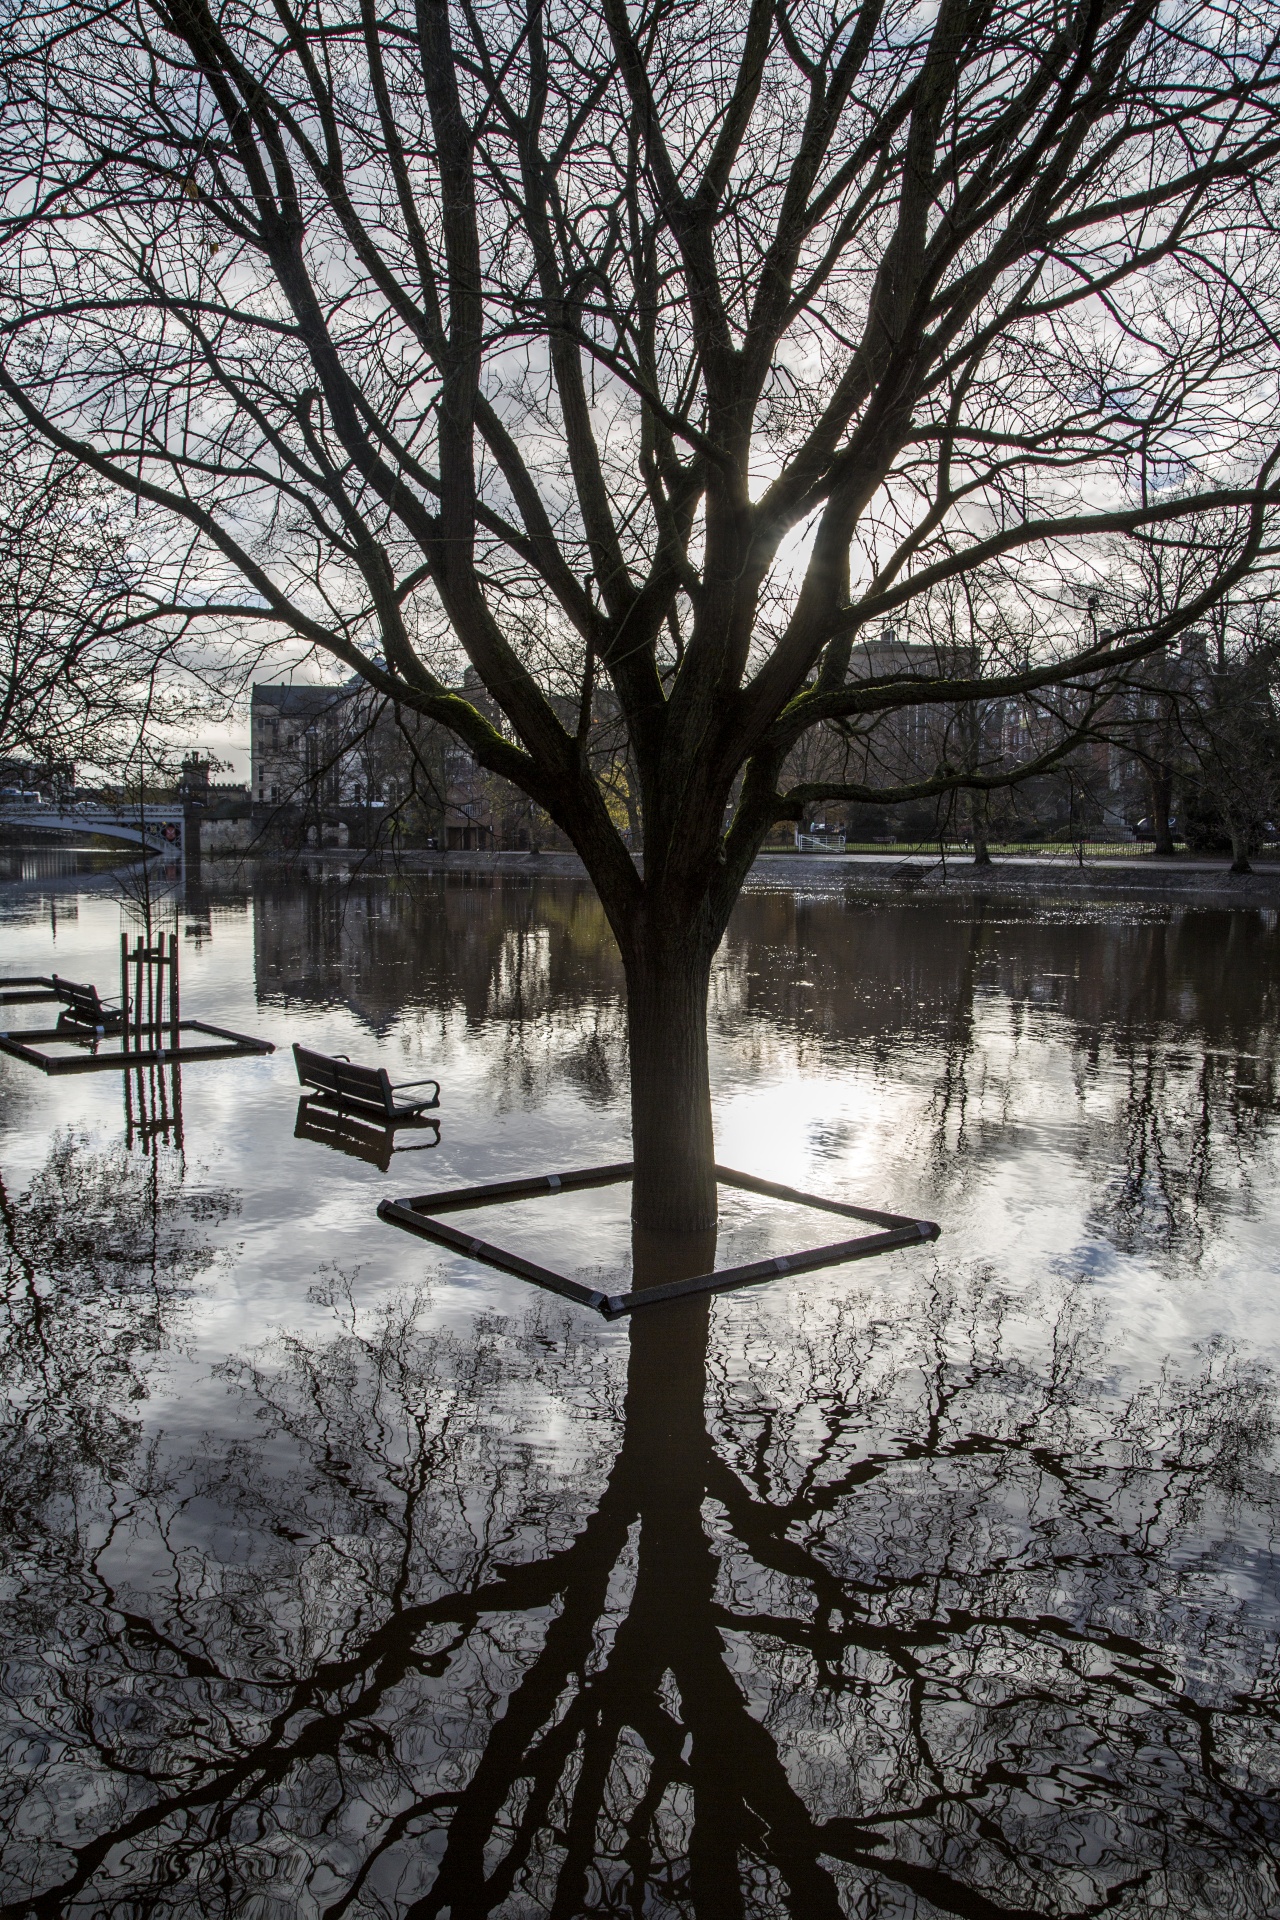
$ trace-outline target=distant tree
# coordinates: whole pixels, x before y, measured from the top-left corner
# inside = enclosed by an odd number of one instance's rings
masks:
[[[883,793],[858,781],[785,784],[787,757],[809,727],[910,706],[1004,697],[1113,672],[1194,622],[1259,559],[1275,494],[1270,430],[1278,281],[1271,181],[1280,147],[1274,10],[1258,3],[942,0],[936,8],[712,0],[367,4],[37,0],[8,20],[0,129],[0,386],[20,418],[66,459],[145,507],[156,619],[301,637],[401,705],[441,722],[556,820],[583,856],[619,943],[628,981],[637,1222],[700,1230],[717,1214],[705,1022],[710,960],[767,829],[824,801],[896,801],[1008,782],[952,763]],[[1008,650],[974,636],[973,668],[849,678],[856,635],[890,615],[927,633],[931,594],[993,565],[1039,610],[1030,641]],[[1177,547],[1184,590],[1153,620],[1104,542],[1142,533]],[[598,686],[622,718],[642,848],[630,848],[591,748]],[[1080,621],[1075,585],[1109,573],[1106,634]],[[463,658],[474,666],[500,717],[456,691]],[[1056,765],[1070,741],[1041,740],[1029,764]]]
[[[1233,874],[1250,873],[1250,856],[1268,833],[1273,833],[1280,810],[1280,634],[1272,618],[1255,609],[1235,621],[1225,606],[1215,620],[1212,648],[1205,655],[1202,671],[1189,681],[1177,702],[1186,768],[1182,782],[1191,808],[1230,840]]]
[[[1176,784],[1183,757],[1175,691],[1156,688],[1148,697],[1148,708],[1136,730],[1137,754],[1147,779],[1154,851],[1157,856],[1171,857],[1176,851],[1173,835],[1173,814]]]
[[[1182,724],[1182,706],[1200,671],[1202,634],[1183,633],[1181,651],[1171,651],[1142,662],[1133,675],[1134,683],[1125,703],[1127,724],[1121,727],[1120,740],[1138,773],[1144,797],[1156,856],[1171,857],[1175,854],[1174,819],[1191,759]]]

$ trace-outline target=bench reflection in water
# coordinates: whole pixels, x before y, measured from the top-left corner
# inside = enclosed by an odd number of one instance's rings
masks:
[[[339,1111],[312,1095],[299,1098],[294,1131],[295,1138],[313,1141],[374,1165],[384,1172],[389,1171],[392,1154],[428,1150],[440,1143],[440,1122],[434,1118],[420,1117],[411,1122],[401,1121],[394,1127],[378,1123],[368,1116]],[[431,1135],[405,1145],[396,1145],[395,1132],[407,1125]]]

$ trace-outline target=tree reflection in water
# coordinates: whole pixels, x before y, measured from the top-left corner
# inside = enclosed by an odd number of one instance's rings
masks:
[[[234,1211],[234,1197],[216,1188],[187,1189],[183,1163],[152,1138],[142,1157],[120,1144],[102,1151],[81,1131],[67,1129],[55,1136],[48,1159],[19,1199],[11,1198],[0,1178],[0,1385],[6,1402],[0,1428],[0,1551],[18,1523],[14,1501],[43,1499],[40,1489],[68,1488],[81,1468],[108,1473],[131,1453],[136,1425],[124,1409],[145,1397],[148,1363],[174,1335],[174,1311],[216,1256],[200,1230]]]
[[[290,1337],[225,1371],[240,1408],[235,1438],[181,1457],[154,1445],[45,1518],[31,1566],[61,1568],[61,1590],[14,1562],[5,1689],[12,1782],[4,1856],[6,1915],[557,1915],[902,1915],[1267,1914],[1275,1912],[1277,1724],[1272,1383],[1224,1352],[1121,1396],[1079,1294],[1014,1300],[987,1275],[913,1277],[905,1266],[883,1288],[792,1299],[784,1326],[770,1297],[711,1308],[704,1298],[636,1315],[622,1382],[617,1339],[540,1308],[523,1324],[480,1318],[464,1333],[441,1330],[416,1296],[364,1313],[336,1286],[330,1337]],[[41,1660],[57,1613],[58,1657]]]

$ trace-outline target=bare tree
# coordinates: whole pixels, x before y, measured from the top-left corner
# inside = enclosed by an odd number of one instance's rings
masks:
[[[1249,874],[1251,854],[1274,828],[1280,808],[1280,633],[1269,608],[1255,604],[1235,609],[1225,603],[1214,611],[1211,641],[1199,655],[1200,671],[1188,675],[1177,704],[1184,764],[1183,785],[1185,801],[1198,804],[1231,841],[1232,873]]]
[[[65,454],[53,453],[31,435],[0,426],[0,751],[47,761],[85,761],[122,778],[137,754],[140,734],[173,731],[225,707],[225,655],[206,650],[189,621],[159,622],[145,582],[145,529],[120,491]],[[178,662],[187,668],[179,688],[170,671]]]
[[[990,699],[1101,672],[1161,646],[1269,551],[1277,242],[1267,183],[1280,149],[1275,12],[1263,5],[943,0],[934,10],[863,0],[851,10],[777,0],[472,4],[279,0],[272,10],[194,0],[36,1],[10,20],[3,69],[3,392],[53,448],[156,513],[149,550],[156,618],[300,636],[403,706],[443,722],[560,823],[584,858],[621,950],[628,980],[637,1222],[700,1230],[717,1212],[704,1018],[710,960],[763,834],[821,798],[876,798],[859,784],[788,789],[781,769],[809,726],[915,704]],[[930,593],[993,563],[1039,610],[1031,654],[979,648],[973,670],[848,677],[855,636],[891,613],[928,631]],[[624,720],[644,857],[635,860],[593,769],[597,686]],[[1185,592],[1154,621],[1101,541],[1142,532],[1177,546]],[[1104,634],[1079,617],[1080,583],[1107,571],[1112,621]],[[1006,781],[945,766],[891,799]],[[464,655],[498,705],[497,723],[455,689]]]
[[[1167,656],[1145,663],[1134,695],[1135,717],[1127,745],[1144,774],[1148,790],[1154,854],[1171,858],[1176,852],[1173,836],[1175,789],[1188,755],[1179,720],[1179,693],[1185,689],[1187,674],[1185,657]]]

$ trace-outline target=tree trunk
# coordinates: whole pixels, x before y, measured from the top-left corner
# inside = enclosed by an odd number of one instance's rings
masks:
[[[1175,853],[1170,820],[1172,797],[1172,772],[1167,766],[1156,766],[1150,770],[1150,785],[1155,844],[1154,851],[1157,856],[1172,857]]]
[[[972,793],[970,803],[973,850],[973,865],[978,866],[988,866],[992,864],[988,841],[988,796],[984,793]]]
[[[1231,823],[1229,827],[1233,857],[1230,869],[1231,874],[1247,875],[1253,871],[1249,858],[1249,836],[1244,829]]]
[[[706,1018],[711,956],[695,937],[642,936],[626,959],[634,1172],[632,1212],[635,1225],[654,1233],[703,1233],[716,1226],[717,1191],[709,1083]]]

